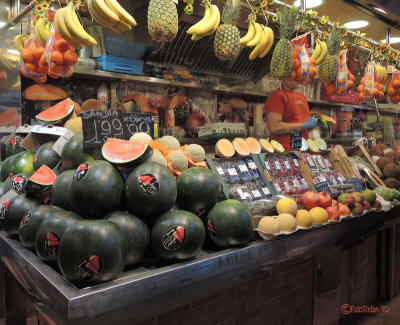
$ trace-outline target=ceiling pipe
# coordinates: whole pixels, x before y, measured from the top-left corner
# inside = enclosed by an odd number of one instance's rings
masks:
[[[389,26],[386,30],[386,44],[389,44],[390,47],[391,32],[391,28]]]

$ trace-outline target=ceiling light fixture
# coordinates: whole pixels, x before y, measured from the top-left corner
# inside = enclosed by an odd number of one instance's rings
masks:
[[[321,5],[323,1],[324,0],[305,0],[305,5],[306,9],[311,8],[313,8]],[[300,0],[296,0],[294,3],[294,6],[299,7],[300,5]]]
[[[400,43],[400,37],[391,37],[390,40],[390,44],[393,44]],[[382,43],[385,44],[386,44],[386,39],[382,40]]]
[[[377,7],[373,7],[373,9],[382,13],[387,14],[387,13],[384,9]]]
[[[362,20],[358,20],[354,21],[351,21],[344,24],[344,26],[348,28],[349,29],[353,29],[362,28],[368,25],[369,23],[368,21]]]

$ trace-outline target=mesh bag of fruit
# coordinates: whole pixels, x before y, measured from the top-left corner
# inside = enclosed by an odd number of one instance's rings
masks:
[[[33,80],[38,83],[42,83],[46,82],[47,78],[46,72],[41,69],[41,64],[44,59],[43,55],[44,51],[44,47],[40,43],[34,39],[34,32],[26,43],[24,48],[21,52],[21,66],[20,70],[22,75]]]
[[[308,47],[307,36],[312,32],[308,32],[291,40],[293,57],[292,70],[290,79],[296,81],[300,84],[304,84],[306,85],[310,83],[312,79],[316,76],[317,72],[314,58],[310,55]]]
[[[398,72],[393,75],[393,76],[390,84],[388,89],[388,93],[390,100],[393,104],[397,104],[400,100],[400,73]]]
[[[375,68],[375,61],[370,61],[367,66],[366,71],[357,88],[359,95],[359,99],[362,101],[368,101],[374,98],[380,100],[381,100],[385,97],[384,92],[384,87],[377,76]]]
[[[338,71],[336,81],[336,94],[338,95],[342,95],[346,94],[349,89],[351,89],[354,84],[350,79],[350,77],[347,65],[347,49],[340,51],[339,58]]]

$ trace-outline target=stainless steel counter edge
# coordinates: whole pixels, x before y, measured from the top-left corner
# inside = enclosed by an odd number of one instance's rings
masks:
[[[0,248],[1,260],[17,280],[21,284],[57,315],[58,322],[89,323],[95,319],[102,319],[102,324],[115,318],[115,314],[122,310],[123,317],[134,317],[137,321],[179,306],[234,285],[248,278],[261,274],[295,258],[309,256],[330,246],[340,245],[370,233],[382,226],[390,214],[396,218],[396,222],[400,222],[400,208],[396,208],[387,213],[372,213],[359,218],[345,220],[316,229],[297,232],[290,236],[266,242],[253,241],[245,247],[223,250],[212,253],[201,252],[200,256],[196,259],[151,270],[141,267],[134,270],[122,273],[118,279],[111,282],[89,288],[78,290],[66,282],[57,272],[45,265],[31,252],[24,249],[18,241],[7,238],[5,233],[0,233]]]

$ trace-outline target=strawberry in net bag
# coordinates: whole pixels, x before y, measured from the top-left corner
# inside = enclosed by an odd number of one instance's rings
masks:
[[[44,62],[44,58],[43,54],[44,52],[44,48],[39,42],[34,39],[34,32],[26,43],[24,48],[21,52],[21,66],[20,70],[22,75],[27,78],[31,79],[38,83],[45,83],[47,80],[47,76],[42,64],[40,64]]]
[[[306,85],[310,83],[312,79],[316,76],[317,72],[314,58],[310,55],[308,47],[307,37],[311,32],[307,33],[295,38],[291,40],[293,58],[291,78],[289,76],[289,80],[295,80],[300,84],[304,84]]]
[[[397,104],[400,100],[400,72],[396,72],[393,76],[391,80],[391,82],[388,89],[388,93],[390,100],[393,104]]]

